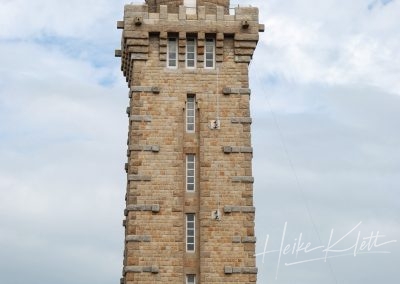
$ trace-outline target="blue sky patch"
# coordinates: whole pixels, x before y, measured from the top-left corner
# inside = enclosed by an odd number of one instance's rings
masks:
[[[390,3],[391,2],[395,1],[393,0],[375,0],[371,2],[368,6],[368,10],[371,10],[375,8],[376,6],[376,5],[380,4],[384,6]]]
[[[114,47],[112,42],[101,42],[91,41],[80,38],[66,37],[62,37],[50,34],[42,33],[40,36],[33,39],[33,42],[42,46],[50,47],[60,51],[70,57],[90,62],[90,64],[96,68],[106,67],[113,63],[115,60],[112,55],[114,51],[113,52],[113,47]]]

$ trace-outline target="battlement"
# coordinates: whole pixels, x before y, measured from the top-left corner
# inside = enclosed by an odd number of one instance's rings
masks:
[[[216,6],[216,14],[206,14],[206,6],[198,6],[194,14],[186,9],[188,8],[180,4],[177,14],[174,8],[167,5],[159,5],[159,13],[151,12],[150,6],[146,5],[125,5],[123,21],[117,21],[117,28],[123,29],[122,40],[122,49],[115,52],[115,57],[121,57],[121,68],[127,80],[129,87],[131,78],[132,60],[148,60],[149,48],[149,39],[150,35],[157,35],[159,38],[159,59],[161,62],[166,61],[167,45],[168,36],[172,33],[177,35],[179,40],[179,49],[180,61],[183,61],[186,43],[185,41],[188,34],[197,36],[198,54],[197,58],[201,66],[204,52],[204,45],[205,37],[212,35],[216,41],[216,62],[218,63],[223,61],[224,40],[226,37],[233,38],[235,42],[234,46],[235,62],[241,62],[250,63],[253,54],[259,38],[259,32],[264,31],[264,25],[259,23],[259,12],[257,7],[236,7],[233,15],[225,14],[226,8],[223,6]]]
[[[139,5],[127,4],[124,9],[124,21],[138,17],[142,17],[144,23],[151,24],[158,20],[178,21],[185,20],[195,20],[228,21],[240,21],[245,20],[254,21],[258,21],[258,16],[259,12],[257,7],[237,7],[230,9],[223,6],[215,6],[216,10],[216,13],[207,13],[207,6],[198,6],[197,8],[181,6],[177,9],[168,5],[159,5],[159,11],[155,12],[147,4]],[[226,12],[227,10],[232,11],[232,15]]]
[[[170,13],[178,13],[179,7],[182,5],[187,6],[188,10],[189,14],[195,12],[197,6],[202,6],[206,7],[206,14],[216,14],[216,6],[221,6],[225,8],[225,13],[228,14],[229,12],[229,7],[230,1],[228,0],[170,0],[147,0],[145,1],[149,8],[149,12],[160,12],[160,5],[168,5],[168,9]]]

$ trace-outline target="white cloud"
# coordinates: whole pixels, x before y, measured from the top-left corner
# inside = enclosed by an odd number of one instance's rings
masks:
[[[0,72],[0,120],[8,122],[0,124],[0,192],[3,197],[0,201],[0,245],[4,248],[0,259],[2,280],[8,283],[23,283],[28,276],[33,283],[72,283],[87,283],[91,281],[108,284],[111,279],[118,279],[122,262],[123,229],[121,225],[125,184],[123,166],[125,161],[127,118],[124,112],[127,102],[127,89],[116,63],[105,67],[96,67],[90,62],[64,53],[56,47],[17,40],[4,42],[0,46],[1,61]],[[28,267],[23,274],[15,272],[17,267]],[[97,275],[100,266],[104,274],[93,280],[93,275]],[[42,273],[46,270],[54,270],[54,273]],[[103,84],[105,78],[111,83]],[[68,279],[69,275],[73,275],[74,280]]]
[[[21,0],[3,1],[0,11],[0,38],[19,38],[23,39],[45,35],[53,35],[67,37],[83,37],[89,39],[100,38],[106,36],[110,36],[110,31],[116,28],[116,19],[112,19],[118,14],[122,15],[124,1],[92,0],[88,0],[82,1],[78,0],[62,1],[42,0],[30,1]]]
[[[304,1],[293,1],[284,4],[273,1],[268,1],[270,6],[261,12],[266,13],[266,31],[261,40],[265,45],[265,51],[256,53],[259,58],[268,63],[263,66],[259,65],[257,73],[266,74],[273,74],[290,82],[310,83],[317,82],[324,84],[345,84],[356,83],[376,86],[397,94],[400,87],[398,77],[400,73],[400,56],[397,51],[400,47],[400,38],[392,35],[400,33],[400,29],[397,23],[397,16],[400,9],[400,4],[397,0],[385,5],[381,4],[371,11],[364,1],[348,1],[339,5],[334,1],[317,1],[309,5],[304,5]]]
[[[113,57],[113,48],[118,48],[120,35],[114,23],[122,18],[124,1],[96,1],[10,1],[0,0],[0,122],[0,126],[0,244],[3,249],[0,258],[0,274],[3,282],[21,284],[29,277],[31,283],[107,283],[118,280],[122,266],[123,229],[121,225],[125,185],[124,167],[128,121],[124,111],[128,101],[126,84],[119,69],[119,60]],[[260,7],[261,21],[267,24],[251,65],[251,73],[255,190],[257,213],[256,231],[261,250],[266,233],[279,239],[284,221],[291,223],[292,232],[303,231],[315,242],[316,234],[308,214],[311,214],[322,237],[333,227],[344,230],[360,221],[364,221],[363,231],[380,229],[393,238],[400,238],[398,218],[400,205],[398,195],[400,153],[398,128],[399,114],[400,34],[398,22],[399,1],[340,1],[269,0],[265,1],[231,1],[232,5],[251,5]],[[340,283],[360,283],[360,278],[348,268],[353,266],[366,273],[362,283],[371,283],[385,276],[386,283],[398,278],[398,270],[389,262],[398,263],[398,247],[389,258],[360,260],[346,259],[331,264]],[[284,270],[278,282],[273,279],[273,270],[270,264],[260,267],[259,282],[293,283],[297,281],[320,283],[334,283],[326,264]]]

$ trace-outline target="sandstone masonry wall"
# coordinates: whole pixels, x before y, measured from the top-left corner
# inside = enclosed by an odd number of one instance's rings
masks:
[[[258,22],[258,8],[235,8],[235,15],[227,15],[225,6],[218,6],[213,14],[206,14],[206,6],[198,6],[196,15],[187,15],[183,6],[168,10],[168,6],[161,5],[155,10],[146,5],[125,5],[124,21],[118,21],[118,28],[123,29],[121,48],[115,55],[121,57],[121,69],[128,82],[130,103],[127,109],[129,120],[129,132],[127,144],[127,185],[125,219],[123,223],[126,232],[122,284],[145,283],[185,283],[186,274],[195,274],[197,283],[256,283],[255,243],[253,193],[250,100],[250,92],[248,80],[248,67],[258,40],[258,32],[264,29]],[[179,41],[178,69],[166,68],[167,38],[172,33],[177,34]],[[188,34],[197,36],[197,65],[195,69],[187,69],[185,65],[186,39]],[[195,252],[186,252],[186,213],[194,213],[196,217]],[[185,187],[187,154],[196,154],[196,169],[195,192],[188,192]],[[186,133],[186,102],[188,94],[196,97],[196,132]],[[207,36],[215,38],[216,69],[204,69],[204,43]],[[210,129],[210,120],[219,120],[220,129]],[[214,218],[214,212],[219,211],[220,220]]]

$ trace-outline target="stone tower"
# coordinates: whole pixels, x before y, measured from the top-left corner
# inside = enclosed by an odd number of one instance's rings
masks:
[[[265,28],[258,21],[258,9],[251,7],[237,7],[229,10],[229,0],[149,0],[143,5],[125,5],[123,21],[118,21],[118,28],[123,29],[122,35],[121,50],[116,50],[116,56],[121,58],[121,69],[128,83],[130,103],[127,111],[129,122],[128,148],[126,203],[124,226],[125,230],[125,243],[122,284],[149,283],[256,283],[255,243],[253,193],[250,101],[248,67],[259,38],[258,33]]]

